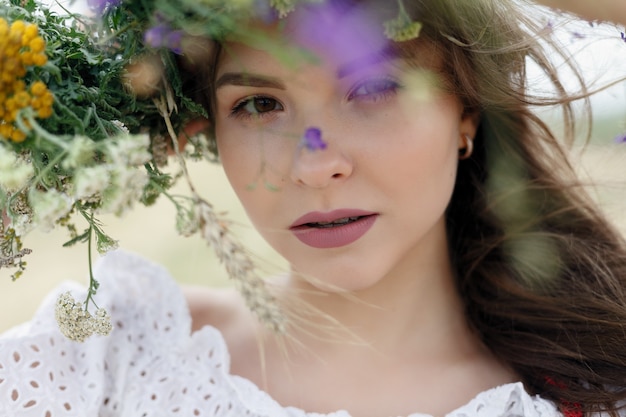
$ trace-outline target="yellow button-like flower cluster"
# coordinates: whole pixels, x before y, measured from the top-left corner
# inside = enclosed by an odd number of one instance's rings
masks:
[[[26,138],[26,134],[16,126],[16,119],[19,111],[27,107],[31,107],[38,118],[46,118],[51,116],[54,99],[52,94],[44,83],[40,81],[35,81],[27,88],[23,78],[27,72],[27,68],[33,66],[43,66],[47,61],[44,39],[39,35],[37,26],[20,20],[10,23],[0,17],[0,138],[21,142]]]

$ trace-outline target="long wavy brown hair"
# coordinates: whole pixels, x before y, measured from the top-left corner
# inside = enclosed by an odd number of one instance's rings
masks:
[[[448,79],[469,112],[479,112],[480,123],[472,158],[459,163],[456,186],[447,213],[448,235],[460,293],[465,302],[468,320],[494,354],[513,368],[522,378],[527,390],[554,401],[564,409],[578,409],[586,414],[599,411],[617,412],[618,403],[626,398],[626,247],[622,237],[595,206],[575,176],[564,145],[573,141],[577,125],[572,103],[588,97],[581,78],[580,90],[568,95],[546,51],[563,53],[551,38],[549,20],[537,19],[537,10],[527,9],[518,2],[498,0],[406,1],[413,16],[424,22],[423,37],[439,46]],[[526,70],[529,58],[537,64],[554,86],[555,97],[534,96],[527,84]],[[546,124],[531,110],[531,106],[561,106],[564,115],[565,137],[557,138]]]
[[[577,181],[564,145],[572,142],[577,126],[572,103],[581,99],[588,106],[588,95],[581,78],[580,89],[570,95],[560,81],[556,67],[546,53],[565,54],[552,39],[549,21],[529,4],[512,0],[405,0],[404,5],[410,16],[424,24],[418,40],[404,42],[399,48],[408,55],[426,42],[442,59],[445,84],[462,101],[466,112],[475,114],[481,119],[472,157],[460,162],[455,189],[446,214],[449,242],[459,290],[465,303],[468,322],[489,349],[520,376],[528,391],[554,401],[564,411],[580,411],[587,415],[600,410],[615,415],[621,402],[626,399],[626,244],[614,227],[610,225]],[[203,64],[190,78],[197,97],[212,118],[214,73],[221,48],[215,45],[211,65]],[[526,71],[529,59],[537,64],[554,87],[553,97],[533,95],[528,85]],[[534,106],[558,106],[564,112],[565,136],[557,138],[548,126],[530,109]],[[368,6],[389,9],[395,2],[370,0]],[[346,0],[341,3],[366,3],[362,1]]]

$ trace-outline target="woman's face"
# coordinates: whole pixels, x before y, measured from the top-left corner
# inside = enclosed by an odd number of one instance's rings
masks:
[[[362,52],[352,48],[343,54],[325,50],[323,46],[300,40],[295,46],[314,51],[318,60],[297,62],[280,60],[266,51],[237,43],[228,44],[217,69],[215,129],[218,149],[225,172],[253,223],[268,242],[289,261],[294,271],[324,289],[358,290],[366,288],[393,274],[409,273],[424,263],[448,262],[444,215],[453,189],[462,134],[474,136],[476,126],[470,117],[465,117],[457,99],[432,87],[428,94],[405,87],[412,71],[400,60],[372,50],[370,59],[363,59]],[[326,149],[309,150],[300,139],[308,128],[319,128]]]

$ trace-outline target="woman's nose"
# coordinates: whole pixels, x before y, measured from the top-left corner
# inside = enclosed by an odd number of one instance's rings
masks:
[[[305,186],[318,189],[327,187],[336,182],[342,181],[350,177],[353,171],[353,163],[348,157],[333,140],[322,136],[324,146],[320,146],[320,142],[312,144],[302,142],[296,149],[291,170],[291,178],[294,183],[301,186]]]

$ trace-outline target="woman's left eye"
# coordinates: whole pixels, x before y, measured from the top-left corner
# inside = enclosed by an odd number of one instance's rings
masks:
[[[284,110],[284,108],[280,102],[272,97],[261,95],[255,95],[250,97],[245,98],[237,103],[231,110],[230,114],[234,117],[249,118],[255,117],[259,118],[263,117],[267,117],[278,111]]]
[[[379,79],[371,79],[357,84],[350,92],[347,99],[352,100],[377,101],[388,98],[390,95],[395,94],[400,87],[399,83],[391,79],[385,78]]]

